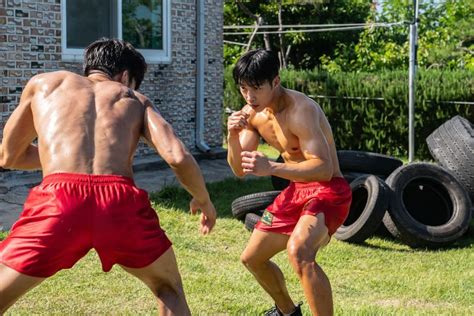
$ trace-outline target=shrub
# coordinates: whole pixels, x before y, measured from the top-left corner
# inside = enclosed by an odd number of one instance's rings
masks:
[[[337,148],[343,149],[365,150],[402,157],[407,156],[408,140],[408,72],[404,70],[388,71],[376,73],[339,73],[331,74],[319,70],[303,71],[289,69],[281,71],[282,85],[305,93],[317,101],[323,108],[332,126]],[[474,118],[474,105],[453,102],[474,102],[474,77],[469,70],[446,71],[434,70],[419,70],[416,80],[415,123],[415,146],[417,159],[429,159],[430,155],[424,139],[440,125],[450,118],[458,114],[473,122]],[[226,69],[225,78],[224,106],[233,110],[240,109],[244,103],[233,81],[230,67]]]

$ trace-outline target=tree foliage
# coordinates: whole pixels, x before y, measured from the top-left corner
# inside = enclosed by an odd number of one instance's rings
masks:
[[[282,25],[311,24],[364,23],[370,14],[371,1],[365,0],[338,0],[312,1],[308,0],[292,1],[281,1],[281,11]],[[345,32],[335,32],[309,33],[301,32],[283,34],[284,49],[285,53],[290,45],[287,63],[296,68],[313,68],[319,64],[319,58],[324,55],[331,56],[339,43],[348,45],[357,43],[360,31],[347,31]],[[263,20],[263,25],[278,25],[278,14],[280,1],[242,1],[249,11]],[[224,4],[224,17],[225,25],[255,25],[255,19],[244,12],[236,0],[226,0]],[[230,65],[245,51],[245,47],[232,44],[224,44],[224,59],[226,65]],[[245,35],[225,35],[224,40],[247,44],[251,34]],[[281,50],[278,34],[268,34],[271,49],[277,51]],[[251,48],[265,47],[264,36],[257,33]],[[238,31],[252,31],[251,28]],[[275,31],[278,29],[264,29],[268,31]],[[231,32],[227,28],[225,32]]]
[[[407,71],[403,70],[368,72],[346,72],[330,73],[320,70],[302,70],[286,69],[281,72],[282,86],[302,92],[313,98],[321,105],[331,124],[334,134],[337,148],[371,151],[402,157],[407,156],[408,114],[407,104],[408,98]],[[416,111],[414,120],[415,132],[416,156],[421,159],[430,159],[430,155],[425,141],[426,137],[447,120],[456,115],[460,115],[474,122],[474,109],[468,102],[474,102],[474,77],[469,70],[420,69],[417,75]],[[232,78],[232,67],[227,67],[225,73],[224,106],[230,109],[239,110],[245,102],[241,97],[239,91]]]
[[[409,24],[414,20],[413,0],[387,0],[381,1],[371,0],[309,0],[249,1],[225,0],[224,20],[226,25],[252,25],[256,20],[244,12],[237,3],[242,2],[252,14],[261,18],[263,25],[278,25],[279,4],[281,7],[281,22],[286,25],[303,24],[324,24],[378,22],[406,22],[405,24],[388,28],[369,28],[362,31],[344,31],[313,33],[298,32],[283,34],[281,43],[277,34],[267,34],[271,50],[288,53],[287,64],[296,69],[311,69],[320,65],[329,72],[346,71],[375,71],[383,69],[395,69],[406,68],[408,64],[409,36]],[[474,0],[418,0],[420,9],[418,29],[418,63],[420,67],[450,69],[474,69]],[[245,51],[246,47],[233,44],[224,44],[225,65],[231,65]],[[225,35],[225,40],[247,44],[251,35]],[[263,34],[256,34],[250,48],[266,47]],[[238,31],[251,31],[251,28]],[[272,32],[277,29],[264,29]]]
[[[467,0],[432,1],[420,1],[418,32],[418,66],[426,68],[461,69],[469,69],[474,70],[474,27],[474,2]],[[333,57],[326,55],[320,58],[323,68],[331,72],[344,71],[377,71],[383,69],[399,69],[408,67],[409,35],[408,24],[391,28],[378,28],[368,29],[361,33],[359,43],[339,44]],[[410,1],[402,0],[385,0],[381,9],[372,11],[368,21],[385,22],[407,21],[407,24],[413,21],[413,8]]]

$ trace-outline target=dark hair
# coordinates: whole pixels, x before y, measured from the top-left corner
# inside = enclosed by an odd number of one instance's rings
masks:
[[[277,55],[273,51],[262,49],[257,49],[255,50],[251,50],[240,57],[233,70],[233,77],[236,84],[245,83],[253,87],[257,87],[268,81],[270,84],[279,72],[279,60]]]
[[[136,83],[136,89],[138,89],[143,80],[147,67],[146,61],[140,52],[139,52],[128,42],[118,39],[102,38],[93,42],[86,48],[83,67],[83,71],[86,76],[88,76],[92,70],[98,70],[106,73],[112,77],[125,70],[129,71],[131,79],[133,78]]]

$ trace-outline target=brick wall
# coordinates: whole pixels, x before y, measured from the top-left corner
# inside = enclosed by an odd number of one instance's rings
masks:
[[[61,61],[61,0],[0,0],[0,109],[1,113],[0,122],[1,132],[7,119],[18,103],[23,86],[34,74],[62,69],[80,73],[82,64]],[[191,150],[195,150],[196,74],[196,0],[171,0],[172,59],[170,64],[150,64],[141,91],[151,99],[160,110],[165,119],[172,124],[177,134]],[[205,78],[205,141],[212,147],[222,146],[221,120],[223,93],[222,29],[223,21],[223,0],[206,0]],[[136,155],[145,155],[152,151],[144,145],[140,145]]]

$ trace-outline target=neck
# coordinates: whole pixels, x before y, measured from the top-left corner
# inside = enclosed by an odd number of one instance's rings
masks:
[[[286,92],[284,88],[280,85],[278,85],[275,89],[274,97],[272,99],[270,103],[267,107],[270,110],[274,113],[278,113],[282,111],[286,106],[285,98],[286,94]]]
[[[87,77],[94,81],[111,81],[114,79],[107,74],[106,73],[99,70],[92,70]]]

